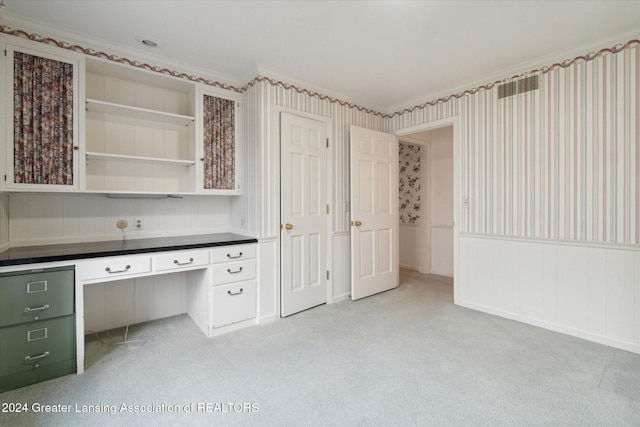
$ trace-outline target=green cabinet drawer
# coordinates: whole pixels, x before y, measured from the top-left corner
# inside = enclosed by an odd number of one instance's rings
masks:
[[[9,273],[0,275],[0,327],[38,320],[42,320],[67,315],[74,313],[74,269],[64,268],[66,269],[52,269],[26,273],[25,272]]]
[[[23,371],[14,373],[6,376],[0,376],[0,393],[40,382],[76,372],[76,362],[75,358],[73,359]]]
[[[34,370],[49,365],[70,359],[75,359],[75,316],[72,315],[53,319],[0,328],[0,377],[23,371]]]

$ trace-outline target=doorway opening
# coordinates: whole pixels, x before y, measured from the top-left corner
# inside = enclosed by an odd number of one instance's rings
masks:
[[[399,212],[400,216],[399,237],[399,247],[400,267],[425,273],[454,278],[454,273],[454,135],[454,125],[449,125],[415,132],[399,136]]]

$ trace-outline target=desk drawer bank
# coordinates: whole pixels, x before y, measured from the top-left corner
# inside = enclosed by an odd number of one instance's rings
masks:
[[[89,286],[99,284],[104,286],[126,283],[130,279],[184,272],[186,279],[186,311],[206,336],[214,336],[255,324],[257,285],[256,269],[257,259],[257,239],[228,232],[204,235],[102,242],[12,248],[0,254],[0,385],[0,392],[74,372],[84,373],[85,290]],[[47,292],[37,292],[44,287],[42,274],[50,276]]]

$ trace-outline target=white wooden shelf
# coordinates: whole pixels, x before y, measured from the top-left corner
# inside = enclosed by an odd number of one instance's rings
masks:
[[[194,122],[195,117],[176,114],[136,107],[86,98],[86,111],[120,115],[133,118],[182,125],[186,126]]]
[[[87,160],[111,160],[122,161],[141,162],[159,164],[190,167],[194,165],[196,161],[151,157],[136,156],[115,154],[96,152],[87,152],[86,155]]]

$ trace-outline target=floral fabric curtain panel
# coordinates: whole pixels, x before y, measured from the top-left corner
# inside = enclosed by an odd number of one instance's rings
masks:
[[[58,61],[14,51],[14,183],[73,185],[73,65]]]
[[[234,101],[210,96],[204,94],[204,156],[204,189],[235,189],[235,118]]]

